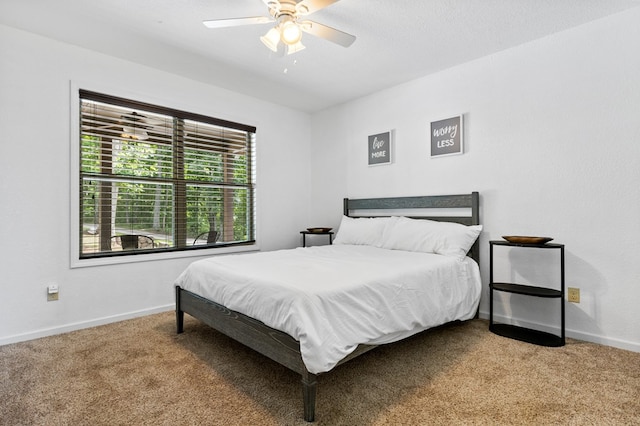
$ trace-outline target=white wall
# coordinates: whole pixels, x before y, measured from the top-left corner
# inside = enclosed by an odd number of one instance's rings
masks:
[[[131,63],[6,27],[0,26],[0,216],[0,344],[17,341],[161,310],[172,309],[173,297],[172,281],[194,257],[189,258],[70,269],[70,208],[70,120],[70,82],[113,90],[135,99],[257,126],[257,167],[258,241],[262,250],[293,247],[300,243],[299,230],[308,226],[309,191],[310,121],[309,115]],[[60,290],[60,301],[46,302],[46,287],[49,282],[58,282]],[[283,157],[289,160],[285,173],[279,165]]]
[[[292,247],[299,243],[299,230],[307,226],[338,226],[343,197],[436,194],[481,191],[483,293],[482,314],[487,315],[488,241],[509,234],[549,235],[567,246],[567,285],[581,288],[582,303],[566,305],[568,335],[640,351],[639,275],[635,267],[640,231],[640,118],[640,56],[640,12],[636,9],[430,76],[311,116],[172,75],[5,27],[0,26],[0,263],[0,344],[172,308],[172,280],[193,258],[74,269],[69,268],[70,209],[69,180],[69,82],[87,82],[120,90],[168,106],[258,126],[258,185],[259,241],[263,250]],[[428,149],[428,122],[461,113],[465,114],[466,154],[430,160]],[[396,129],[395,164],[368,168],[366,158],[366,136],[390,129]],[[514,296],[499,312],[553,329],[555,311],[546,304],[532,304]],[[60,286],[60,301],[46,302],[46,284],[55,280]],[[284,154],[290,160],[285,174],[277,165]]]
[[[338,226],[341,212],[340,198],[481,192],[481,220],[485,227],[481,239],[481,264],[484,286],[481,315],[488,316],[488,241],[506,235],[547,235],[566,245],[566,286],[581,288],[581,304],[567,303],[567,335],[640,351],[640,275],[637,266],[640,244],[640,59],[640,8],[630,11],[527,44],[318,113],[312,117],[312,223],[324,226]],[[429,122],[463,113],[465,120],[465,155],[429,159]],[[519,323],[557,331],[559,303],[515,296],[496,307],[500,316],[513,315]],[[392,165],[367,167],[367,136],[391,129],[396,131],[396,160]],[[542,268],[542,259],[534,258],[533,263]]]

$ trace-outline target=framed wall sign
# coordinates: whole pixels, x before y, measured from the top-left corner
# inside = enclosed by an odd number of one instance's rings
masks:
[[[390,164],[392,161],[393,130],[386,132],[368,136],[368,165],[375,165]]]
[[[431,122],[431,158],[452,155],[463,154],[463,115],[457,116],[437,121]]]

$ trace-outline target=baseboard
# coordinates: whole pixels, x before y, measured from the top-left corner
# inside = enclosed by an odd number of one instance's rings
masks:
[[[172,304],[136,311],[96,319],[92,320],[68,324],[61,326],[53,327],[16,335],[0,338],[0,346],[25,341],[61,334],[82,329],[94,327],[158,313],[175,310],[175,304]]]
[[[0,338],[0,346],[69,332],[108,324],[153,314],[171,311],[175,310],[175,304],[172,303],[167,305],[96,319],[89,321],[79,322],[51,328],[42,329],[32,332]],[[567,328],[565,332],[566,337],[613,347],[640,353],[640,343],[627,341],[575,330]],[[535,323],[516,319],[519,325],[524,327],[546,331],[552,333],[559,334],[559,328],[550,326],[545,324]],[[514,319],[509,317],[495,316],[495,321],[503,323],[514,323]],[[480,311],[479,317],[483,319],[489,319],[489,313]]]
[[[608,337],[591,333],[565,328],[565,336],[569,338],[595,343],[640,353],[640,343],[632,342]],[[493,315],[496,322],[508,324],[516,324],[524,327],[543,331],[559,335],[561,329],[557,326],[550,326],[547,324],[536,323],[515,318]],[[489,319],[489,312],[480,312],[480,318],[485,319]]]

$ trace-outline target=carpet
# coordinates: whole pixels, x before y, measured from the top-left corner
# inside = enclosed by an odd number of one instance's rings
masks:
[[[300,376],[185,315],[185,333],[176,335],[174,314],[168,312],[50,337],[0,347],[0,425],[303,425]],[[640,424],[640,353],[569,339],[565,347],[555,348],[541,347],[501,337],[489,332],[487,321],[478,319],[430,330],[403,341],[382,346],[319,377],[315,425],[636,425]]]

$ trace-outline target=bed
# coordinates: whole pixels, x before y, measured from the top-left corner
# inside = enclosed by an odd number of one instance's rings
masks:
[[[472,194],[360,199],[344,199],[344,214],[333,245],[225,256],[215,256],[192,263],[175,281],[177,333],[184,331],[184,312],[301,375],[302,380],[304,420],[314,422],[318,376],[382,344],[391,343],[436,326],[455,321],[468,320],[477,315],[481,287],[479,269],[479,193]]]

